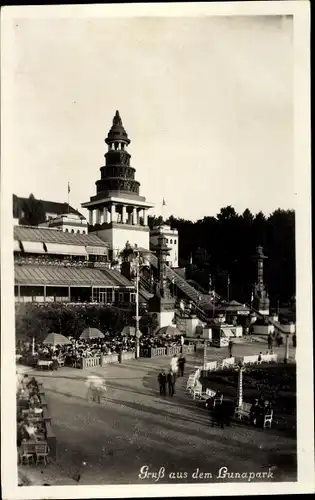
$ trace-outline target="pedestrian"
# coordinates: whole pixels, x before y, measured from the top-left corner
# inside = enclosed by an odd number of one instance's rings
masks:
[[[178,360],[179,376],[179,377],[183,377],[184,375],[184,369],[186,361],[185,357],[182,354]]]
[[[262,352],[260,352],[258,356],[258,363],[261,363],[262,359]]]
[[[159,385],[160,395],[166,396],[166,383],[167,379],[166,374],[164,369],[161,369],[160,373],[158,375],[158,381]]]
[[[178,358],[176,354],[172,357],[171,362],[171,369],[176,378],[177,377],[178,371]]]
[[[176,379],[174,374],[170,368],[168,375],[167,373],[167,376],[168,392],[170,396],[173,396],[175,393],[175,385]]]
[[[271,350],[273,345],[273,339],[271,334],[269,332],[268,339],[268,349]]]
[[[228,345],[229,351],[229,356],[232,357],[233,343],[233,342],[234,341],[230,340]]]

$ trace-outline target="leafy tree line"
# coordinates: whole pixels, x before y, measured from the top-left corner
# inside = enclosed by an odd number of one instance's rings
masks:
[[[273,307],[289,302],[295,294],[295,214],[293,210],[286,210],[276,209],[268,218],[261,212],[254,215],[248,208],[242,214],[238,214],[232,206],[222,208],[216,217],[205,217],[195,222],[171,216],[164,222],[177,229],[179,234],[179,265],[186,268],[186,278],[196,280],[204,289],[209,290],[209,275],[216,292],[226,298],[228,294],[228,285],[230,281],[229,289],[230,297],[240,301],[249,301],[253,284],[256,280],[257,274],[257,263],[254,258],[257,246],[263,245],[265,255],[269,258],[264,261],[264,280],[270,296]],[[162,223],[162,217],[149,217],[149,224],[151,228]]]
[[[62,304],[47,304],[43,306],[35,304],[16,304],[16,338],[22,340],[27,336],[30,338],[34,337],[38,341],[43,341],[50,332],[61,333],[66,336],[70,336],[78,338],[86,327],[97,328],[104,333],[108,333],[114,335],[121,332],[125,325],[135,326],[134,311],[126,310],[108,305],[88,305],[84,307],[79,307]],[[144,333],[155,326],[154,320],[151,316],[146,314],[140,309],[140,313],[142,317],[140,321],[140,329]]]

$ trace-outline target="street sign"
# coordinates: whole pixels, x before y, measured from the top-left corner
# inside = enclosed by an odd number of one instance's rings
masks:
[[[133,320],[134,319],[137,321],[141,321],[139,320],[143,317],[141,316],[133,316]]]
[[[142,335],[142,333],[139,329],[136,333],[136,338],[139,339]]]

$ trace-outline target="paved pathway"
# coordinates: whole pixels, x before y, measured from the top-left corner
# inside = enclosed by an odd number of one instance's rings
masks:
[[[165,476],[160,482],[196,481],[192,476],[195,470],[213,475],[200,481],[217,481],[218,470],[224,466],[235,472],[267,472],[272,467],[274,481],[295,480],[296,440],[272,429],[264,430],[237,424],[223,430],[211,427],[207,412],[192,400],[185,390],[187,373],[202,363],[202,351],[196,355],[187,356],[187,370],[184,378],[177,381],[175,398],[159,396],[156,378],[161,366],[169,368],[170,357],[134,360],[119,365],[109,365],[104,368],[99,367],[85,371],[63,368],[56,372],[33,373],[43,382],[58,446],[57,462],[44,469],[34,471],[24,468],[36,483],[54,483],[57,477],[62,478],[62,483],[77,481],[81,484],[106,484],[153,483],[153,478],[139,479],[141,467],[146,466],[150,472],[158,472],[161,467],[165,468]],[[89,374],[96,374],[104,377],[107,383],[106,398],[99,404],[87,400],[85,380]],[[237,356],[257,352],[257,346],[245,346],[237,345],[234,352]],[[226,357],[226,352],[222,350],[208,349],[208,360]],[[180,473],[178,479],[168,478],[171,471]]]

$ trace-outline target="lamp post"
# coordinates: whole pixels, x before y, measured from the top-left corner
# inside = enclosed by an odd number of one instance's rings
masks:
[[[134,252],[135,258],[134,256],[135,264],[135,273],[136,295],[136,314],[135,318],[136,322],[136,330],[135,334],[136,338],[136,358],[140,358],[140,338],[142,335],[141,330],[140,332],[139,324],[141,317],[139,314],[139,288],[140,274],[140,270],[142,267],[146,267],[146,263],[144,262],[145,254],[142,255],[144,264],[140,264],[140,253],[138,249],[135,249]]]
[[[204,346],[203,361],[203,369],[206,370],[207,356],[207,341],[205,338],[204,342]]]
[[[245,368],[242,362],[240,362],[238,366],[238,379],[237,398],[237,408],[241,408],[243,403],[243,373],[245,369]]]
[[[140,341],[141,333],[139,327],[139,322],[141,317],[139,315],[139,280],[140,278],[139,273],[140,269],[139,254],[137,254],[136,259],[136,274],[135,278],[136,284],[136,314],[135,318],[136,322],[136,334],[135,332],[136,340],[136,358],[138,359],[140,356]]]

